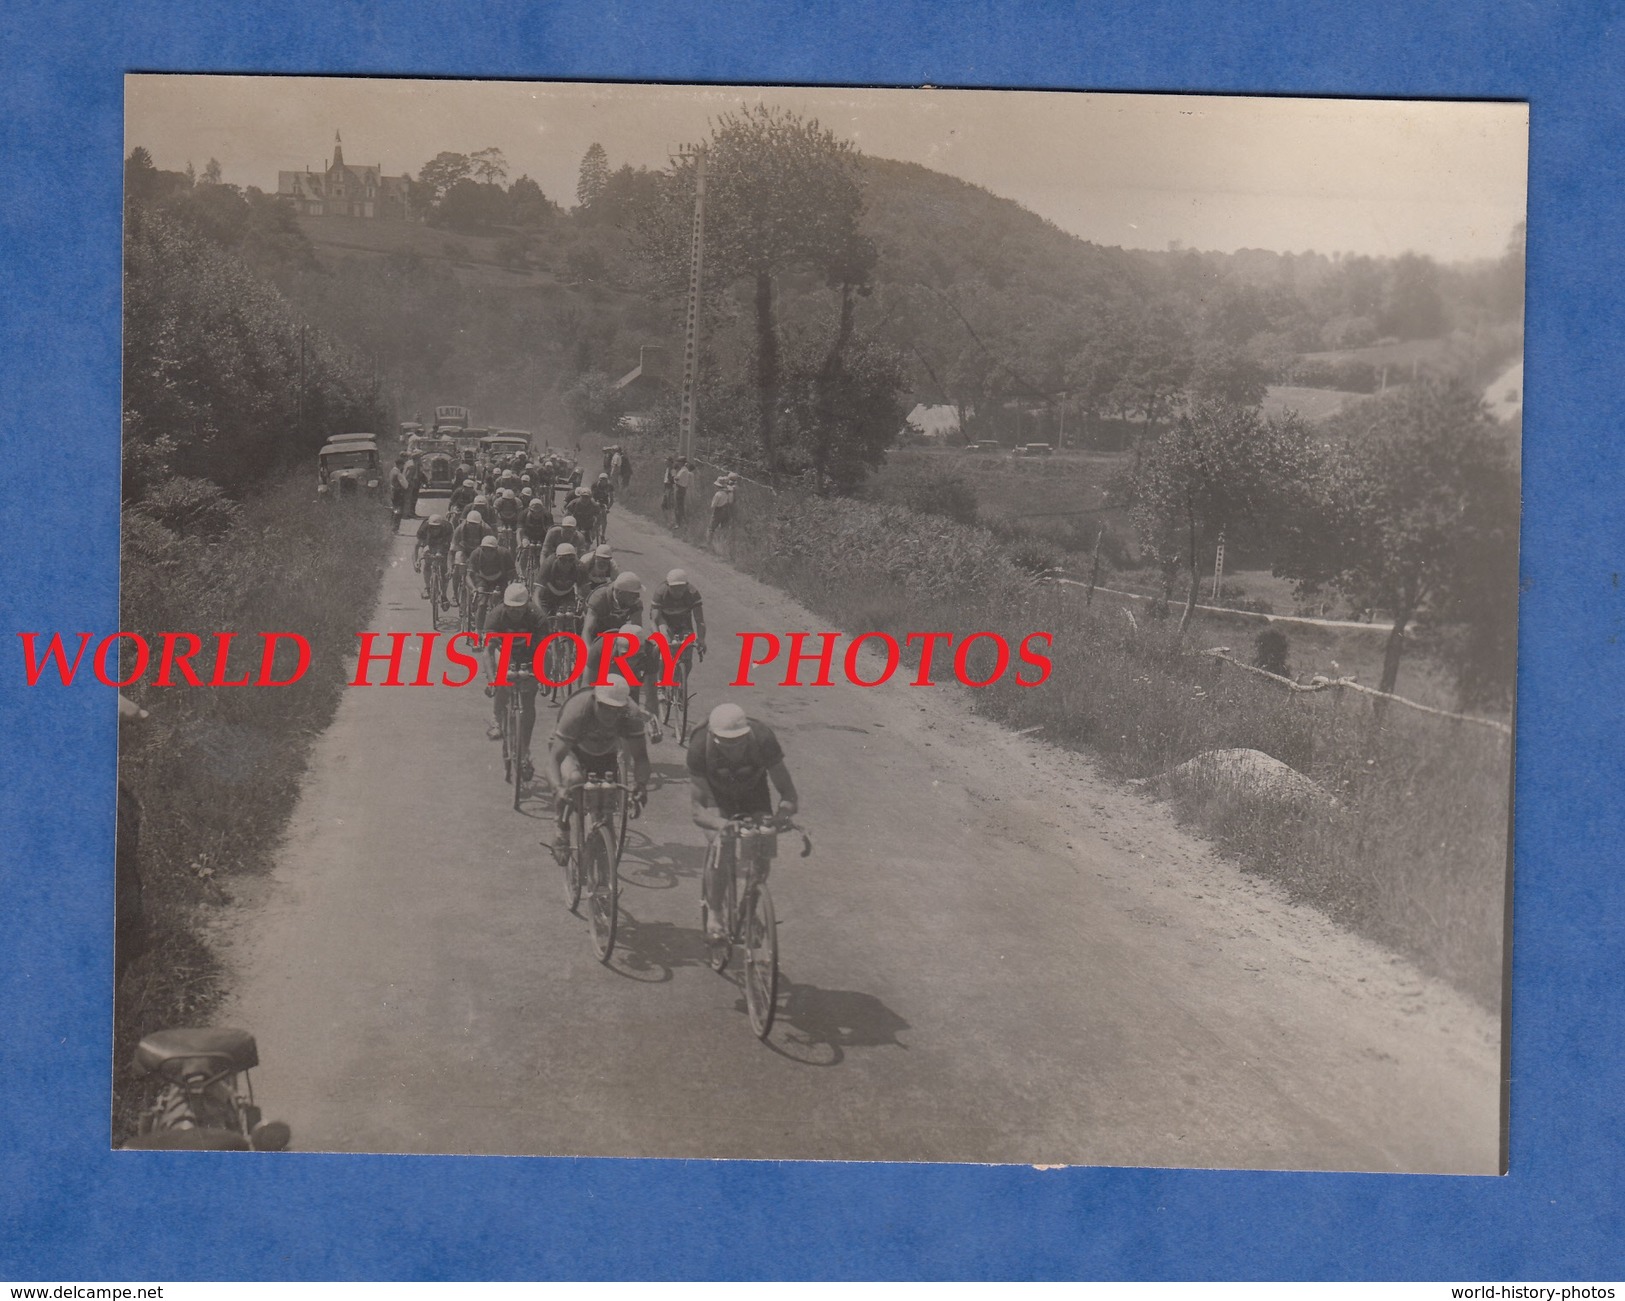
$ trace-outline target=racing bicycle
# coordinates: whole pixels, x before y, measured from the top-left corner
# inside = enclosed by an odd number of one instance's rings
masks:
[[[722,898],[722,941],[709,940],[709,909],[702,899],[702,930],[707,934],[708,962],[719,973],[728,966],[736,947],[740,950],[743,984],[750,1023],[757,1037],[766,1040],[775,1018],[779,968],[776,917],[766,880],[776,851],[779,831],[801,831],[803,845],[800,856],[804,858],[812,853],[812,843],[806,831],[785,819],[755,815],[730,819],[726,830],[710,844],[705,869],[706,882],[721,868],[723,838],[736,840]],[[744,863],[744,881],[740,882],[740,863]]]
[[[504,781],[512,786],[512,808],[517,811],[521,805],[521,798],[529,760],[522,743],[522,719],[525,690],[535,690],[538,681],[531,672],[516,664],[510,664],[507,675],[508,683],[504,709],[501,718]]]
[[[678,659],[673,672],[673,682],[671,686],[657,685],[661,722],[669,728],[675,727],[677,745],[685,745],[689,736],[689,712],[693,696],[689,689],[690,655],[686,653]],[[692,650],[696,659],[703,660],[705,652],[703,645],[696,643]]]
[[[438,628],[440,620],[445,608],[447,558],[445,552],[429,551],[423,563],[422,570],[428,592],[431,609],[432,627]]]
[[[616,777],[590,774],[571,791],[570,825],[573,834],[563,859],[567,901],[572,912],[586,893],[595,953],[601,962],[607,963],[613,951],[618,926],[619,866],[629,818],[642,813],[630,780],[626,755],[620,755]]]

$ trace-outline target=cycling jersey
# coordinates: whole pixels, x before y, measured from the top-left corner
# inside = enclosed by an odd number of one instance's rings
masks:
[[[614,581],[620,569],[614,560],[601,560],[596,558],[582,567],[577,586],[585,594]]]
[[[710,788],[720,814],[728,818],[750,815],[769,815],[774,811],[767,770],[784,761],[782,749],[773,730],[767,724],[749,719],[750,734],[737,757],[730,758],[707,727],[698,730],[688,747],[686,765],[691,777],[703,778]]]
[[[455,541],[458,550],[467,553],[478,549],[484,537],[492,532],[482,523],[475,523],[466,519],[457,530]]]
[[[572,749],[586,756],[607,756],[613,754],[621,740],[639,738],[643,735],[643,715],[632,708],[598,707],[592,691],[584,690],[569,698],[560,713],[553,737],[568,743]]]
[[[568,527],[561,524],[550,529],[544,542],[544,551],[549,555],[553,555],[561,544],[568,543],[576,547],[578,551],[585,545],[585,537],[579,529]]]
[[[504,604],[490,614],[486,620],[484,630],[487,634],[498,633],[524,634],[511,642],[509,665],[510,673],[520,670],[532,673],[535,649],[548,631],[547,620],[535,607],[528,602],[524,606],[516,607]],[[534,690],[534,681],[527,686]]]
[[[674,587],[662,582],[656,589],[650,601],[650,609],[656,627],[663,623],[675,630],[686,633],[693,630],[695,613],[702,609],[702,598],[698,589],[692,582]]]
[[[576,519],[578,528],[590,532],[597,519],[599,507],[597,503],[590,495],[580,494],[570,500],[566,505],[565,514]]]
[[[469,572],[474,581],[488,587],[504,586],[515,578],[514,560],[505,548],[478,546],[468,558]]]
[[[615,589],[607,586],[600,588],[592,594],[587,603],[588,618],[592,621],[595,632],[605,632],[634,623],[642,625],[642,603],[641,598],[626,606],[617,603]]]
[[[514,528],[517,524],[521,510],[520,504],[516,498],[500,498],[494,504],[493,508],[499,519],[506,526]]]
[[[537,507],[526,510],[520,521],[519,528],[522,536],[526,541],[538,544],[544,543],[548,533],[552,527],[552,520],[544,508]]]
[[[555,604],[566,597],[574,598],[582,571],[581,567],[574,557],[560,557],[555,553],[544,560],[538,577],[539,595],[553,597]]]
[[[628,680],[635,694],[642,687],[658,684],[663,674],[663,662],[656,646],[647,639],[643,639],[635,653],[629,651],[629,642],[624,638],[615,639],[613,643],[615,657],[606,661],[611,649],[611,639],[601,637],[591,650],[587,673],[581,681],[583,685],[596,685],[606,673],[623,675],[623,668],[631,671],[632,676]]]
[[[448,551],[452,538],[451,526],[445,521],[436,526],[426,519],[420,525],[416,535],[417,542],[433,553],[444,554]]]

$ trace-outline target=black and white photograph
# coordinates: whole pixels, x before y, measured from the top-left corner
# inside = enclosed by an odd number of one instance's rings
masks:
[[[1494,1175],[1503,1174],[1529,107],[1514,102],[140,73],[125,78],[120,624],[114,638],[28,647],[30,673],[103,672],[120,687],[111,1145],[316,1152],[1179,1167]]]

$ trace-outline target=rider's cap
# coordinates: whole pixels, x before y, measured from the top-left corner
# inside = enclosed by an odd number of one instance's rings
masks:
[[[480,546],[495,548],[499,545],[495,536],[488,535],[482,539]]]
[[[565,516],[562,521],[562,526],[572,528],[576,527],[577,520],[572,516]]]
[[[749,731],[749,722],[744,710],[737,704],[725,702],[716,706],[709,715],[708,724],[710,732],[720,739],[732,739],[746,736]]]
[[[483,516],[476,510],[472,510],[467,514],[465,522],[476,524],[484,524]]]
[[[472,488],[476,486],[474,478],[465,478],[463,481],[463,486]]]
[[[504,604],[513,607],[522,607],[527,604],[529,593],[527,585],[523,582],[515,582],[508,585],[504,593]]]
[[[527,473],[522,476],[521,482],[527,485],[531,483],[531,476]]]
[[[527,486],[521,490],[521,497],[527,499],[533,499],[534,495],[533,490]]]
[[[500,494],[503,498],[512,498],[515,496],[514,491],[510,488],[503,488]]]
[[[607,481],[609,477],[608,472],[601,472],[598,477],[600,481]]]
[[[445,521],[444,515],[440,514],[434,514],[429,517],[428,523],[432,526],[437,526],[442,525]]]
[[[613,557],[613,549],[609,544],[605,543],[599,545],[596,549],[594,554],[599,558],[610,559]]]
[[[630,689],[625,680],[617,676],[612,675],[607,677],[605,683],[594,687],[594,698],[598,703],[617,708],[624,708],[630,704]]]
[[[641,582],[637,575],[629,570],[620,574],[615,580],[613,585],[616,592],[621,594],[641,592]]]
[[[573,558],[577,556],[577,549],[572,543],[561,543],[557,548],[555,554],[559,556],[565,556]]]
[[[688,583],[688,578],[685,571],[679,568],[670,570],[666,577],[666,582],[668,586],[686,586]]]
[[[484,493],[476,495],[473,501],[473,505],[489,505],[489,499]]]

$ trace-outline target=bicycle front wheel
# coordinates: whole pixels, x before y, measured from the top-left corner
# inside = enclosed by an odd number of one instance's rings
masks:
[[[563,866],[567,906],[573,912],[578,908],[582,892],[582,857],[583,851],[582,820],[577,814],[571,814],[570,825],[573,833]]]
[[[775,1017],[778,976],[778,946],[775,915],[771,897],[765,884],[757,886],[747,904],[742,937],[745,958],[743,977],[748,1012],[753,1030],[758,1037],[765,1040],[771,1029]]]
[[[607,963],[613,951],[618,921],[618,876],[611,832],[607,826],[600,824],[594,828],[587,840],[584,861],[584,870],[590,892],[589,911],[592,928],[594,949],[600,961]]]
[[[517,686],[509,687],[511,695],[506,713],[507,717],[505,748],[510,751],[511,761],[509,776],[512,786],[512,806],[515,811],[520,809],[524,776],[523,772],[524,756],[521,742],[522,730],[522,706],[520,702],[520,690]]]

